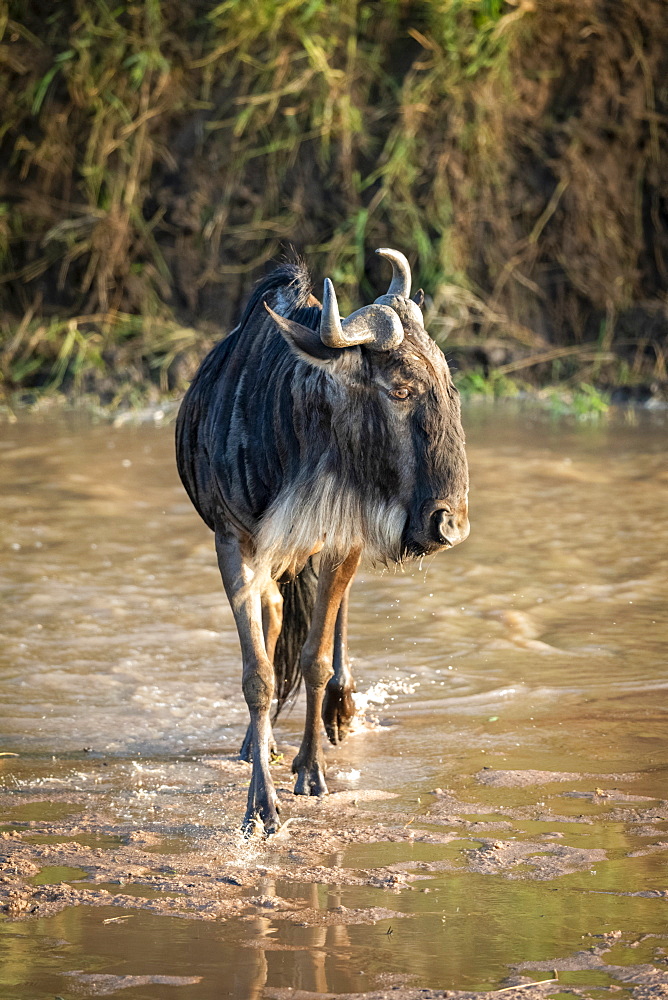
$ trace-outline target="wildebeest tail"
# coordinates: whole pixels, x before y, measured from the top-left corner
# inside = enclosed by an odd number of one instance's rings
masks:
[[[302,648],[306,639],[314,606],[318,579],[310,558],[304,568],[294,579],[279,584],[283,600],[283,625],[276,645],[274,657],[275,691],[277,702],[274,717],[274,722],[284,705],[291,695],[297,691],[301,678],[300,658]]]

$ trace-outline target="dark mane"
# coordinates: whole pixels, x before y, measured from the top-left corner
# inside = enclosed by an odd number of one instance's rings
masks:
[[[284,263],[258,282],[249,299],[238,325],[237,329],[243,329],[259,307],[264,312],[264,301],[269,302],[283,315],[311,328],[316,328],[321,312],[320,306],[309,305],[309,301],[312,297],[312,279],[305,264],[299,257]]]

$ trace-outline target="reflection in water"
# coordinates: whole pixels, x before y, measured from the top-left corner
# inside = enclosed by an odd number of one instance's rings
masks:
[[[651,797],[666,794],[666,605],[668,601],[668,476],[665,423],[649,415],[592,429],[551,424],[531,413],[506,417],[488,409],[468,413],[472,534],[466,544],[423,565],[395,572],[364,570],[353,588],[350,635],[364,725],[341,748],[328,750],[333,788],[383,788],[399,795],[377,809],[421,811],[431,790],[458,782],[465,791],[482,767],[634,774],[625,791]],[[0,759],[17,788],[55,792],[62,781],[79,795],[106,796],[118,816],[132,823],[169,807],[180,821],[212,827],[221,821],[210,771],[191,759],[194,753],[236,750],[246,726],[236,631],[221,588],[210,533],[193,514],[173,468],[171,429],[111,427],[61,418],[3,426],[0,437],[0,583],[3,592],[0,655],[0,749],[21,753],[19,760]],[[21,983],[21,969],[31,969],[32,992],[13,991],[20,998],[57,995],[65,990],[60,970],[90,967],[118,973],[120,956],[142,949],[136,974],[202,976],[200,984],[173,988],[173,997],[261,996],[264,986],[357,992],[373,987],[384,973],[407,973],[420,985],[460,988],[498,984],[510,962],[550,957],[550,948],[573,948],[592,927],[660,932],[659,900],[613,895],[630,881],[647,890],[660,887],[665,854],[626,858],[639,844],[610,822],[569,826],[570,843],[606,847],[611,860],[595,872],[575,872],[550,885],[456,871],[393,894],[379,888],[263,885],[267,899],[298,893],[310,910],[382,905],[415,916],[371,925],[299,926],[272,910],[221,926],[138,913],[120,924],[102,925],[106,910],[74,908],[42,921],[0,925],[4,984]],[[600,803],[563,797],[551,787],[544,795],[556,814],[597,820]],[[26,822],[73,811],[66,802],[18,802],[8,819]],[[510,797],[517,806],[537,798],[522,789],[484,787],[471,796],[490,810]],[[303,708],[300,703],[277,727],[278,742],[298,740]],[[370,846],[368,863],[345,853],[337,863],[380,865],[383,847]],[[405,845],[391,845],[397,860],[421,860]],[[142,997],[164,996],[164,987],[143,986]]]
[[[197,1000],[215,1000],[226,996],[247,1000],[262,1000],[265,987],[298,989],[318,993],[359,993],[381,984],[408,984],[471,989],[495,988],[513,963],[543,963],[562,948],[566,955],[590,946],[592,926],[597,934],[621,931],[620,943],[633,946],[614,961],[623,965],[656,960],[656,949],[666,945],[665,901],[612,895],[602,886],[581,892],[574,879],[594,879],[589,873],[546,886],[474,875],[438,877],[425,883],[430,892],[404,890],[391,897],[377,889],[263,883],[262,892],[268,904],[275,898],[299,898],[306,908],[325,914],[343,907],[386,905],[407,915],[347,926],[305,926],[284,919],[268,905],[265,915],[222,923],[193,921],[107,907],[72,907],[51,918],[21,923],[0,923],[0,987],[3,997],[42,1000],[69,994],[71,971],[149,977],[201,977],[199,982],[180,995]],[[166,995],[159,983],[151,990],[146,985],[140,996],[158,1000]],[[637,939],[646,935],[653,951],[637,952]]]

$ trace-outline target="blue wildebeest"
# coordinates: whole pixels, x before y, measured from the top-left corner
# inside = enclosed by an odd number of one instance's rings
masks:
[[[177,456],[180,475],[194,506],[214,533],[220,571],[239,634],[243,664],[242,684],[251,719],[242,754],[253,763],[244,828],[261,821],[269,834],[279,828],[278,805],[268,763],[273,737],[268,713],[275,694],[279,710],[303,674],[307,699],[304,738],[293,764],[296,794],[319,795],[327,792],[320,738],[321,716],[332,743],[343,737],[352,717],[354,684],[347,660],[346,627],[348,592],[362,554],[387,565],[450,547],[468,537],[468,474],[458,396],[443,354],[424,329],[421,292],[410,299],[411,274],[406,257],[394,249],[377,251],[392,263],[393,275],[387,294],[341,320],[332,283],[326,278],[322,307],[311,294],[309,274],[299,261],[278,268],[257,286],[238,326],[207,355],[185,397],[177,424]]]

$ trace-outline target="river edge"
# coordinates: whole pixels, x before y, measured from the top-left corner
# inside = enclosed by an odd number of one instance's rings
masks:
[[[668,398],[648,386],[620,386],[613,389],[602,389],[583,383],[572,386],[548,385],[534,387],[515,383],[508,379],[496,381],[491,378],[479,377],[481,389],[471,388],[467,382],[458,384],[464,405],[474,407],[500,406],[509,408],[522,407],[553,418],[575,419],[579,422],[597,422],[616,414],[627,414],[631,420],[636,412],[668,413]],[[13,424],[26,418],[72,416],[107,422],[115,426],[168,423],[176,419],[185,390],[175,395],[141,394],[129,403],[126,399],[106,403],[98,395],[76,395],[53,392],[10,394],[0,399],[0,424]]]

